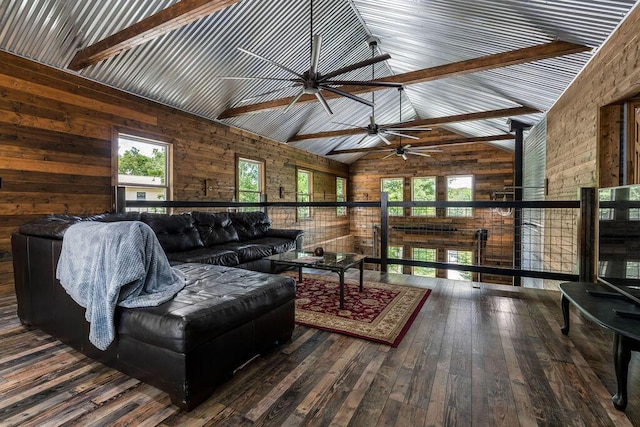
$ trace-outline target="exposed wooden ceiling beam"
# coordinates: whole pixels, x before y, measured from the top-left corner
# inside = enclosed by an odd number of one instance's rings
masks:
[[[588,46],[562,41],[554,41],[548,43],[501,53],[488,55],[472,59],[414,71],[378,79],[373,81],[400,83],[404,85],[410,85],[460,75],[520,64],[592,50]],[[289,97],[228,109],[217,118],[221,119],[284,108],[288,105],[293,98]],[[361,86],[341,86],[340,89],[351,94],[360,94],[389,88],[383,87]],[[313,102],[318,101],[314,95],[305,95],[298,99],[297,104]],[[337,98],[341,95],[326,92],[322,93],[327,100]]]
[[[451,123],[495,118],[530,114],[539,112],[539,110],[528,107],[523,106],[510,108],[462,114],[449,116],[415,120],[396,124],[380,125],[383,126],[401,128],[424,126],[436,126]],[[334,137],[348,136],[367,133],[367,130],[363,128],[350,128],[348,129],[321,132],[310,134],[304,134],[296,135],[289,139],[288,142],[293,142],[312,139],[333,138]]]
[[[412,141],[408,142],[412,147],[439,147],[451,145],[455,145],[475,143],[480,143],[504,140],[511,140],[515,139],[515,136],[510,134],[501,134],[492,136],[460,138],[447,139],[441,139],[437,141],[423,142],[416,142]],[[327,153],[327,155],[333,155],[355,153],[370,152],[383,151],[394,147],[386,145],[381,146],[338,150],[333,150]]]
[[[241,0],[182,0],[100,41],[77,52],[68,66],[69,69],[77,71],[139,45],[150,41],[160,36],[236,3]]]

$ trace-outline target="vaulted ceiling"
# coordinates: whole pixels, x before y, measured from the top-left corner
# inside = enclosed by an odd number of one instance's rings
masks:
[[[410,121],[409,126],[424,125],[434,130],[417,134],[422,138],[413,145],[441,143],[439,128],[456,133],[451,137],[460,141],[479,140],[512,150],[507,118],[515,118],[535,125],[637,1],[627,0],[313,0],[313,20],[309,0],[103,0],[99,1],[35,0],[1,0],[0,5],[0,49],[26,57],[189,112],[350,164],[364,154],[359,149],[385,144],[375,137],[364,138],[362,127],[368,126],[372,107],[323,91],[334,114],[329,116],[314,96],[307,95],[286,110],[297,89],[282,81],[221,79],[225,76],[292,78],[280,67],[238,50],[243,48],[300,73],[309,69],[311,29],[324,37],[318,70],[323,74],[372,57],[368,41],[373,35],[378,41],[376,55],[388,53],[392,59],[340,75],[340,80],[378,80],[402,83],[405,89],[381,88],[375,92],[375,118],[379,125]],[[341,86],[346,90],[371,101],[373,88]]]

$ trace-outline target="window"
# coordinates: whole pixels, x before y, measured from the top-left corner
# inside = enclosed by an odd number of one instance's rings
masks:
[[[336,202],[346,202],[346,179],[341,177],[336,177]],[[340,206],[336,208],[336,212],[337,216],[347,216],[347,210],[345,206]]]
[[[381,178],[381,191],[388,193],[388,201],[404,201],[403,194],[404,178]],[[403,208],[400,206],[395,206],[393,207],[389,207],[388,212],[390,216],[403,216]]]
[[[312,173],[309,171],[301,169],[297,169],[297,202],[302,203],[311,202],[312,184]],[[305,206],[303,207],[298,207],[297,210],[298,219],[308,219],[311,215],[309,206]]]
[[[447,253],[447,262],[453,264],[472,265],[472,251],[448,250]],[[457,280],[472,281],[472,272],[466,271],[462,271],[449,269],[447,272],[447,278]]]
[[[413,177],[411,181],[412,201],[416,202],[431,201],[436,201],[436,177]],[[412,216],[435,216],[436,212],[435,207],[412,207]]]
[[[413,260],[423,261],[434,262],[436,261],[436,249],[418,248],[412,248],[412,256]],[[436,268],[414,266],[412,268],[412,275],[431,277],[436,277]]]
[[[447,201],[473,201],[473,177],[469,175],[470,176],[451,176],[447,177]],[[456,217],[472,217],[472,207],[447,207],[447,216]]]
[[[388,252],[387,256],[390,258],[401,259],[403,258],[403,246],[388,246]],[[394,273],[403,274],[403,265],[397,264],[388,264],[388,273]]]
[[[264,162],[262,161],[238,157],[237,160],[237,189],[238,202],[251,203],[260,203],[264,189]],[[257,210],[259,208],[243,208],[244,211]]]
[[[126,201],[144,200],[151,201],[163,201],[168,200],[170,192],[169,171],[169,145],[162,142],[125,134],[118,134],[118,159],[117,163],[118,173],[118,185],[125,187]],[[153,208],[153,212],[165,212],[165,208]]]

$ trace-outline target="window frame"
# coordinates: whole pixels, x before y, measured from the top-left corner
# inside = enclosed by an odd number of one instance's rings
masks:
[[[437,199],[437,181],[438,181],[436,176],[421,176],[417,177],[411,177],[411,202],[422,201],[431,201],[435,202]],[[434,191],[433,200],[415,200],[415,196],[414,191],[415,187],[414,182],[419,179],[429,179],[433,180],[434,186]],[[436,217],[437,212],[435,207],[411,207],[411,216],[422,217]],[[426,213],[422,214],[416,213],[420,209],[424,209]]]
[[[336,176],[336,202],[346,202],[347,198],[347,179],[340,176]],[[336,216],[341,217],[347,216],[347,208],[343,206],[337,206],[336,209]],[[342,193],[339,195],[338,182],[342,182]]]
[[[400,201],[400,202],[404,201],[404,189],[405,181],[403,177],[385,177],[380,179],[380,189],[381,193],[384,192],[384,185],[385,181],[401,181],[401,200],[392,200],[390,196],[388,201]],[[400,206],[400,207],[393,206],[388,208],[388,216],[404,216],[404,208]]]
[[[447,278],[452,280],[473,281],[473,272],[469,271],[460,271],[451,269],[447,269]],[[455,264],[462,265],[473,265],[473,251],[468,250],[452,249],[446,249],[446,255],[447,263],[453,264],[451,257],[452,253],[458,253],[462,252],[469,253],[471,261],[469,264],[462,264],[458,261],[459,257],[455,256],[457,261]],[[455,272],[463,277],[462,279],[450,277],[451,272]]]
[[[404,253],[404,246],[388,245],[387,248],[387,257],[390,258],[403,259]],[[387,272],[390,273],[403,274],[404,270],[404,264],[387,264]],[[390,250],[393,248],[398,248],[399,257],[390,257]]]
[[[413,260],[422,261],[427,261],[436,262],[438,255],[438,250],[435,248],[413,247],[411,249],[411,255]],[[414,275],[424,277],[437,277],[437,268],[433,267],[427,267],[411,266],[411,274]],[[433,275],[416,274],[416,270],[417,268],[433,271]],[[427,251],[426,259],[418,258],[416,256],[416,250],[422,250]],[[429,261],[428,251],[433,251],[433,259]]]
[[[304,196],[308,197],[308,203],[313,201],[313,172],[309,169],[304,168],[296,167],[296,202],[301,203],[305,203],[306,201],[300,199]],[[311,208],[307,206],[303,207],[297,207],[296,212],[297,221],[303,220],[307,220],[311,219],[312,215]],[[300,173],[308,175],[307,183],[308,187],[307,189],[308,193],[301,192],[299,186],[299,177]]]
[[[235,179],[236,183],[235,188],[235,199],[239,202],[244,202],[242,194],[258,194],[258,202],[261,202],[265,193],[266,169],[265,161],[262,159],[236,154],[235,169]],[[258,190],[242,190],[240,187],[241,176],[240,171],[240,162],[244,162],[258,165],[259,168],[258,173]]]
[[[446,207],[446,216],[453,218],[473,218],[473,207]],[[471,191],[471,202],[475,201],[474,200],[474,194],[475,178],[473,174],[469,175],[449,175],[445,176],[446,189],[445,194],[446,200],[447,202],[454,201],[461,201],[459,200],[450,200],[449,195],[449,180],[452,179],[468,177],[471,179],[471,186],[469,187]],[[464,214],[457,214],[453,212],[461,212]]]
[[[147,135],[143,133],[122,129],[114,128],[112,133],[115,146],[112,157],[114,166],[113,171],[113,182],[116,187],[123,187],[125,192],[125,199],[131,201],[138,201],[138,193],[142,191],[147,192],[156,193],[158,189],[164,189],[164,199],[159,199],[165,201],[170,201],[173,197],[173,147],[171,143],[155,135]],[[122,144],[122,140],[129,142],[161,147],[164,152],[165,159],[164,172],[164,183],[156,184],[148,183],[150,184],[136,182],[120,178],[130,176],[128,175],[119,173],[120,159],[120,148]],[[134,197],[126,198],[127,188],[133,191]],[[166,208],[153,208],[153,212],[166,212]],[[154,200],[144,199],[148,201]]]

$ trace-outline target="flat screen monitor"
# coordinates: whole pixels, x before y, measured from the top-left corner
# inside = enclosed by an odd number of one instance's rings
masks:
[[[640,305],[640,185],[631,185],[619,187],[603,188],[598,190],[598,280],[618,292],[626,296]]]

